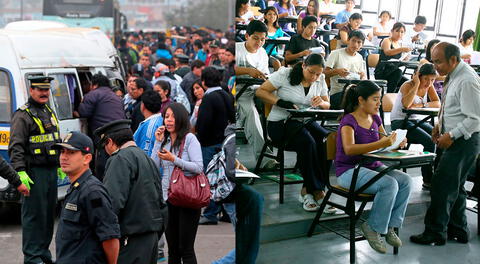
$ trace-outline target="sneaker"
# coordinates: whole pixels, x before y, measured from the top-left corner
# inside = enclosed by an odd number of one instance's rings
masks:
[[[201,218],[200,216],[199,225],[217,225],[218,223],[219,222],[212,221],[207,218],[203,216]]]
[[[385,254],[387,251],[386,244],[385,242],[380,235],[380,234],[372,230],[366,222],[364,222],[360,227],[360,229],[364,236],[367,240],[370,246],[376,251],[380,253]]]
[[[428,191],[430,191],[431,187],[431,183],[425,182],[422,184],[422,189]]]
[[[157,263],[161,263],[166,261],[166,257],[165,257],[164,253],[159,253],[157,260]]]
[[[279,165],[279,161],[278,163],[277,161],[273,159],[268,159],[270,160],[266,161],[262,167],[262,169],[267,170],[272,170],[276,169]]]
[[[402,242],[394,230],[394,228],[389,227],[385,238],[387,243],[394,247],[400,247],[402,246]]]

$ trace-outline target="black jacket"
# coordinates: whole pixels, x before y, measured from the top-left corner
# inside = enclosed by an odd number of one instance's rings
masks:
[[[232,95],[226,92],[219,87],[219,89],[212,92],[207,91],[202,100],[202,102],[199,108],[198,116],[196,125],[197,137],[202,147],[210,146],[222,143],[225,137],[224,135],[225,129],[229,123],[235,123],[235,113]],[[211,87],[207,89],[214,89],[217,87]]]
[[[12,167],[5,161],[3,157],[0,156],[0,176],[7,180],[8,180],[9,184],[16,188],[21,184],[21,182],[18,175]]]

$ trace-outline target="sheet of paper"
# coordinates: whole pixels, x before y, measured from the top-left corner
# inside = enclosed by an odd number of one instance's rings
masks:
[[[374,154],[372,153],[385,152],[390,151],[398,149],[401,142],[405,139],[407,134],[407,130],[403,129],[398,129],[394,131],[397,133],[396,140],[390,147],[384,148],[382,148],[374,151],[368,152]]]
[[[238,178],[260,178],[259,176],[253,173],[247,171],[236,169],[235,172],[235,177]]]
[[[313,53],[320,54],[325,52],[323,47],[313,47],[315,48],[310,48],[310,51]]]

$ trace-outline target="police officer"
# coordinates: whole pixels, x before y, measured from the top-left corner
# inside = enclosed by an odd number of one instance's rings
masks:
[[[12,166],[18,173],[23,183],[30,187],[30,196],[24,198],[22,205],[22,241],[24,257],[24,263],[53,263],[49,247],[52,238],[57,195],[58,151],[51,148],[54,144],[60,142],[59,134],[58,121],[54,112],[48,105],[50,93],[50,83],[53,78],[42,76],[33,76],[29,78],[31,83],[30,90],[30,96],[27,103],[19,108],[14,114],[11,121],[11,136],[8,150]]]
[[[56,248],[57,264],[66,263],[117,263],[119,248],[120,229],[117,217],[112,209],[111,201],[104,186],[92,173],[89,168],[93,152],[93,141],[87,136],[79,132],[71,132],[64,138],[63,143],[59,143],[54,146],[60,149],[60,164],[62,171],[66,173],[71,183],[70,187],[67,192],[61,213],[56,234]]]
[[[162,190],[159,171],[152,159],[133,142],[133,134],[130,128],[131,120],[118,120],[109,123],[97,129],[95,133],[100,139],[100,143],[110,157],[107,161],[105,168],[105,173],[103,181],[108,192],[111,196],[113,209],[119,219],[121,233],[119,258],[117,263],[136,264],[156,263],[157,257],[157,243],[159,238],[165,230],[166,218],[166,206],[162,197]]]

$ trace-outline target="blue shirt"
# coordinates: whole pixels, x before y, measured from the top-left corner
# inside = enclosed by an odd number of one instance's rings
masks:
[[[339,24],[347,22],[352,13],[347,11],[348,10],[341,10],[336,16],[335,20],[335,24]]]
[[[207,57],[207,55],[203,49],[200,49],[197,54],[196,57],[196,59],[200,60],[204,62],[206,61]]]
[[[134,140],[138,147],[144,151],[148,156],[151,156],[152,152],[155,142],[155,132],[157,128],[163,125],[163,119],[160,113],[158,113],[151,116],[145,120],[141,122],[134,135]]]

